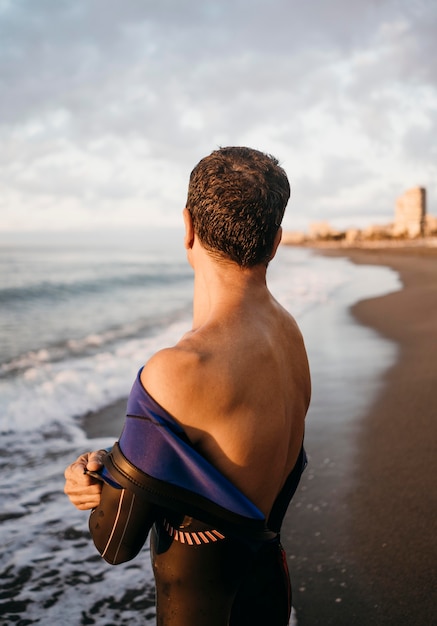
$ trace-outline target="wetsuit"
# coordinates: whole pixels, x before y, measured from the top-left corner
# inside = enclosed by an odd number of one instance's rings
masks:
[[[151,553],[156,585],[158,626],[225,626],[284,626],[288,623],[291,607],[291,590],[285,553],[280,543],[279,532],[286,511],[306,464],[306,455],[302,446],[297,462],[275,502],[267,521],[256,506],[194,448],[181,427],[142,387],[139,373],[129,397],[125,424],[121,437],[107,458],[103,472],[104,486],[100,505],[90,515],[90,529],[95,543],[102,555],[113,564],[133,558],[142,547],[152,524]]]
[[[303,447],[295,466],[274,504],[266,526],[277,533],[271,540],[253,539],[233,536],[187,516],[182,517],[168,512],[155,522],[151,536],[151,554],[156,583],[158,626],[225,626],[288,626],[291,609],[291,588],[285,552],[280,542],[279,532],[287,508],[296,488],[306,463],[305,453]]]

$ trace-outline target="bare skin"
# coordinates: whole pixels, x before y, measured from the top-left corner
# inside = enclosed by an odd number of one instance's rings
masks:
[[[294,320],[274,299],[267,288],[265,265],[243,270],[237,264],[215,257],[202,246],[194,232],[190,214],[184,209],[185,243],[188,259],[194,270],[195,279],[194,288],[193,327],[175,346],[159,351],[147,362],[142,371],[141,380],[150,395],[181,424],[193,444],[267,515],[287,476],[295,464],[302,444],[305,418],[310,398],[310,380],[307,359],[301,334]],[[83,472],[85,468],[96,471],[102,462],[102,451],[83,455],[67,468],[65,492],[76,507],[83,510],[95,507],[99,502],[100,485]],[[272,258],[280,241],[279,231]]]

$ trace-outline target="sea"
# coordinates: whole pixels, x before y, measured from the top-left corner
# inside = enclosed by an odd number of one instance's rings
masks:
[[[82,426],[90,413],[103,410],[127,396],[140,366],[158,349],[174,344],[190,326],[194,275],[185,258],[182,232],[171,228],[129,233],[2,234],[0,245],[0,624],[86,625],[155,625],[153,578],[147,546],[135,560],[118,566],[110,566],[96,553],[87,530],[88,513],[74,509],[63,492],[65,467],[83,452],[113,444],[113,437],[88,438]],[[270,291],[296,318],[307,333],[306,340],[313,367],[313,387],[322,386],[323,368],[319,361],[321,334],[329,335],[329,327],[311,330],[311,312],[333,304],[345,309],[360,299],[381,295],[400,288],[399,276],[389,268],[355,265],[345,258],[326,258],[308,249],[282,246],[267,272]]]

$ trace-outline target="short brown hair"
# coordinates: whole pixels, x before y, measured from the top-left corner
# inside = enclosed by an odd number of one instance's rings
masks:
[[[263,263],[267,265],[272,253],[275,237],[282,220],[290,194],[290,188],[287,176],[275,157],[247,147],[225,147],[215,151],[200,161],[191,173],[186,206],[192,218],[195,232],[203,246],[210,251],[235,262],[242,267],[250,267]]]

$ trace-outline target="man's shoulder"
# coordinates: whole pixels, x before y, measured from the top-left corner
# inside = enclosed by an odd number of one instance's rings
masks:
[[[173,347],[163,349],[155,353],[147,362],[141,372],[141,382],[151,396],[168,411],[176,417],[184,413],[186,407],[195,392],[200,373],[201,355],[186,342],[182,342]]]
[[[177,344],[176,346],[165,348],[158,351],[145,363],[141,376],[143,383],[147,382],[152,385],[156,379],[159,381],[163,379],[179,379],[182,372],[189,373],[195,369],[199,361],[200,357],[197,351],[184,344]]]

